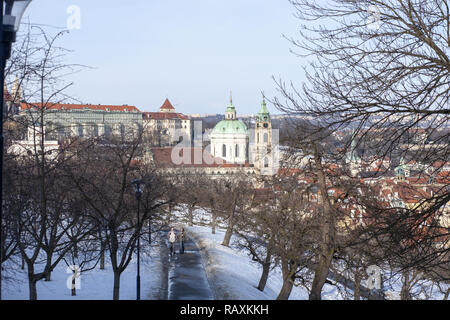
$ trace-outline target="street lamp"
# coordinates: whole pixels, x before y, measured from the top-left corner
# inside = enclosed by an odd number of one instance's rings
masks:
[[[2,212],[3,198],[3,190],[2,186],[3,178],[3,148],[4,144],[3,131],[3,115],[5,111],[4,104],[4,92],[3,88],[4,84],[4,75],[6,60],[11,56],[11,48],[12,42],[15,42],[16,38],[16,32],[18,31],[22,17],[27,7],[31,2],[31,0],[1,0],[0,29],[0,85],[1,83],[0,92],[0,103],[1,107],[0,118],[0,299],[1,301],[2,281],[2,277],[1,270],[2,272],[3,246],[2,224],[3,218]]]
[[[144,180],[134,179],[131,183],[134,188],[135,194],[137,201],[137,226],[138,230],[137,247],[137,273],[136,282],[137,296],[136,300],[140,300],[140,211],[140,203],[141,195],[142,195],[145,184]]]

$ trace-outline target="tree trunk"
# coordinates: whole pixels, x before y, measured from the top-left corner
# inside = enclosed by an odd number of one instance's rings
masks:
[[[151,230],[152,222],[151,224],[152,220],[152,218],[150,215],[148,223],[148,229],[149,237],[148,242],[149,240],[149,245],[151,245],[152,241],[152,228]]]
[[[328,191],[327,189],[324,171],[321,161],[321,157],[318,150],[317,145],[313,145],[315,162],[319,188],[321,193],[321,200],[323,207],[324,221],[322,229],[319,257],[317,266],[314,271],[314,277],[309,298],[311,300],[321,300],[321,292],[327,278],[334,251],[335,229],[335,221],[330,202],[328,198]]]
[[[322,254],[319,260],[318,266],[316,267],[314,275],[314,279],[312,284],[311,291],[309,296],[309,300],[321,300],[321,292],[327,278],[332,257],[332,250],[329,251],[331,252]]]
[[[234,216],[234,209],[233,209],[228,219],[227,228],[222,244],[223,245],[228,247],[230,243],[233,230],[234,222],[233,220]]]
[[[443,300],[448,300],[448,298],[450,293],[450,289],[449,287],[444,295]]]
[[[288,262],[283,259],[282,264],[283,284],[281,289],[276,299],[277,300],[288,300],[289,297],[292,290],[293,284],[293,278],[294,276],[290,270]]]
[[[102,240],[101,244],[101,248],[100,263],[100,269],[103,270],[105,269],[105,247],[106,247],[104,242]]]
[[[120,282],[120,272],[115,270],[114,273],[114,281],[113,296],[113,300],[119,300]]]
[[[22,256],[21,269],[22,270],[26,269],[25,268],[25,260]]]
[[[272,253],[268,252],[265,259],[263,266],[263,269],[259,283],[257,288],[261,291],[264,291],[268,278],[270,270],[271,262],[271,254]]]
[[[409,279],[409,275],[407,271],[403,276],[402,286],[400,294],[400,299],[403,300],[411,300],[411,297],[409,287],[410,283]]]
[[[44,270],[45,276],[44,281],[51,281],[51,273],[52,271],[49,266],[53,265],[52,264],[52,254],[47,252],[46,251],[47,255],[46,262],[46,266]]]
[[[276,300],[288,300],[291,292],[292,291],[293,283],[292,283],[290,278],[283,280],[283,285],[280,291],[278,296],[277,296]]]
[[[75,275],[76,273],[75,269],[73,270],[72,283],[71,294],[72,296],[76,296],[76,279]]]
[[[261,291],[264,291],[268,278],[270,269],[270,263],[266,263],[263,265],[263,269],[259,283],[257,288]]]
[[[28,271],[29,290],[29,299],[32,300],[37,300],[37,296],[36,279],[34,276],[34,268],[29,264],[27,265]]]
[[[51,281],[51,271],[47,271],[45,274],[45,281]]]
[[[212,211],[211,228],[211,233],[214,234],[216,233],[216,223],[217,215],[215,211],[215,210]]]
[[[189,226],[193,226],[193,207],[191,206],[189,206],[188,215],[188,220],[189,218],[188,224]]]
[[[29,299],[32,300],[37,300],[37,296],[36,281],[32,280],[29,280]]]

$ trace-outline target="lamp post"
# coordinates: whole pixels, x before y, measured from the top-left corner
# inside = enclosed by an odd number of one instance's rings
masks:
[[[130,183],[133,185],[137,202],[137,226],[138,230],[137,247],[137,271],[136,284],[137,296],[136,300],[140,300],[140,211],[140,203],[141,195],[142,195],[145,184],[144,180],[135,179]]]
[[[0,102],[1,106],[0,119],[0,299],[1,301],[2,283],[2,278],[3,248],[3,236],[2,232],[3,220],[3,213],[2,209],[3,205],[3,149],[4,145],[3,130],[3,115],[5,111],[4,104],[4,76],[6,61],[11,56],[11,45],[16,39],[16,33],[19,28],[21,19],[28,5],[30,4],[31,0],[0,0],[1,4],[0,25],[0,81],[1,85],[0,92]]]

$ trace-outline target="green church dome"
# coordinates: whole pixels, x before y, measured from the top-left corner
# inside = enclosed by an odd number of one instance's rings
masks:
[[[267,109],[267,108],[264,96],[263,97],[263,101],[261,105],[261,108],[257,115],[258,121],[263,122],[270,121],[270,115],[268,110]]]
[[[248,132],[247,126],[241,121],[236,119],[228,119],[220,121],[217,125],[216,123],[216,125],[212,131],[212,134],[247,134]]]
[[[231,93],[230,94],[230,101],[228,105],[225,113],[226,119],[221,121],[217,123],[213,130],[211,134],[247,134],[248,132],[247,126],[241,121],[236,118],[236,110],[233,104]]]

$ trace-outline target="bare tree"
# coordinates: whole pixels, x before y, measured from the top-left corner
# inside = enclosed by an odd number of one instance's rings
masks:
[[[120,276],[130,263],[137,244],[138,237],[142,236],[144,224],[148,222],[155,210],[166,203],[155,201],[166,192],[157,182],[148,184],[145,189],[143,197],[143,208],[138,225],[137,214],[137,202],[130,182],[137,177],[146,180],[152,177],[142,177],[143,170],[139,159],[142,157],[141,135],[129,135],[125,138],[114,137],[92,144],[90,148],[77,153],[77,160],[80,167],[70,172],[70,176],[81,196],[88,205],[92,213],[92,217],[100,227],[101,238],[106,244],[114,275],[113,299],[118,300],[120,291]]]
[[[442,182],[433,185],[433,193],[425,196],[417,188],[410,192],[423,199],[415,207],[401,208],[385,202],[366,203],[366,212],[371,218],[371,228],[366,228],[366,241],[370,238],[383,248],[385,261],[394,260],[398,268],[406,270],[411,269],[436,272],[444,279],[448,269],[448,243],[450,236],[448,225],[443,224],[441,218],[450,198],[448,174],[440,172],[449,160],[448,106],[450,94],[450,60],[449,1],[401,1],[397,0],[379,1],[353,1],[333,0],[325,3],[307,0],[290,0],[302,24],[298,39],[289,37],[299,56],[311,57],[311,63],[305,66],[306,81],[300,89],[292,83],[287,85],[281,80],[275,80],[283,98],[275,98],[274,103],[280,110],[289,114],[303,116],[307,125],[304,137],[319,147],[314,155],[325,212],[329,212],[327,222],[335,219],[324,192],[327,181],[321,177],[321,158],[331,159],[338,165],[352,149],[357,148],[366,164],[374,160],[390,160],[392,165],[375,175],[385,174],[400,162],[401,157],[405,162],[416,161],[422,165],[417,174],[434,180],[439,178]],[[310,298],[318,299],[332,256],[333,246],[323,246],[321,257],[322,271],[316,273]],[[338,148],[327,148],[325,154],[320,148],[326,133],[344,132],[354,130],[352,138],[341,142]],[[336,234],[330,229],[322,235],[331,241]],[[342,172],[340,180],[344,181],[353,175]],[[358,202],[362,202],[363,194],[353,196],[359,198]]]
[[[209,180],[204,174],[195,172],[195,174],[190,174],[180,175],[181,181],[179,185],[180,189],[179,196],[179,202],[187,206],[188,221],[188,225],[191,226],[194,224],[194,212],[196,208],[200,207],[202,203],[204,203],[208,193],[204,191],[208,184]]]
[[[241,173],[233,174],[233,179],[226,179],[222,180],[220,190],[221,200],[219,204],[220,212],[227,221],[227,227],[222,244],[229,247],[235,224],[240,215],[245,214],[252,207],[255,194],[255,190],[251,182],[245,174]]]
[[[37,101],[34,117],[20,117],[15,113],[7,119],[14,124],[18,124],[17,128],[24,128],[27,135],[26,146],[17,147],[17,142],[7,141],[9,165],[12,170],[10,177],[10,187],[8,191],[16,192],[14,201],[23,203],[12,221],[12,233],[23,261],[27,265],[30,294],[30,299],[37,299],[36,282],[42,279],[50,280],[51,273],[74,243],[85,236],[87,231],[74,235],[74,241],[67,241],[66,233],[67,229],[79,223],[83,218],[83,212],[78,212],[69,199],[73,196],[67,182],[63,177],[62,172],[70,163],[71,158],[63,156],[66,150],[58,147],[48,148],[45,141],[45,121],[48,102],[52,100],[64,100],[68,98],[64,91],[72,84],[64,82],[64,77],[75,72],[75,66],[66,64],[61,60],[67,51],[56,46],[64,31],[52,36],[40,27],[29,27],[20,45],[15,48],[8,69],[9,77],[16,76],[13,103],[18,104],[21,100]],[[43,271],[35,272],[36,263],[41,260],[45,261]]]
[[[259,264],[262,268],[262,273],[256,289],[264,291],[270,272],[277,264],[276,256],[274,253],[274,244],[278,226],[273,219],[272,214],[279,214],[270,200],[274,200],[275,196],[270,190],[263,189],[257,191],[255,199],[255,206],[240,217],[234,230],[238,236],[236,243],[238,248],[246,250],[253,261]]]
[[[77,281],[81,276],[82,273],[95,269],[100,260],[101,256],[104,253],[98,249],[98,241],[95,232],[91,232],[90,235],[81,240],[77,240],[72,247],[70,251],[68,251],[63,259],[67,266],[72,271],[71,292],[71,296],[76,296]],[[80,232],[76,229],[80,227],[80,225],[75,226],[75,228],[68,229],[69,239],[75,241],[74,236]]]

